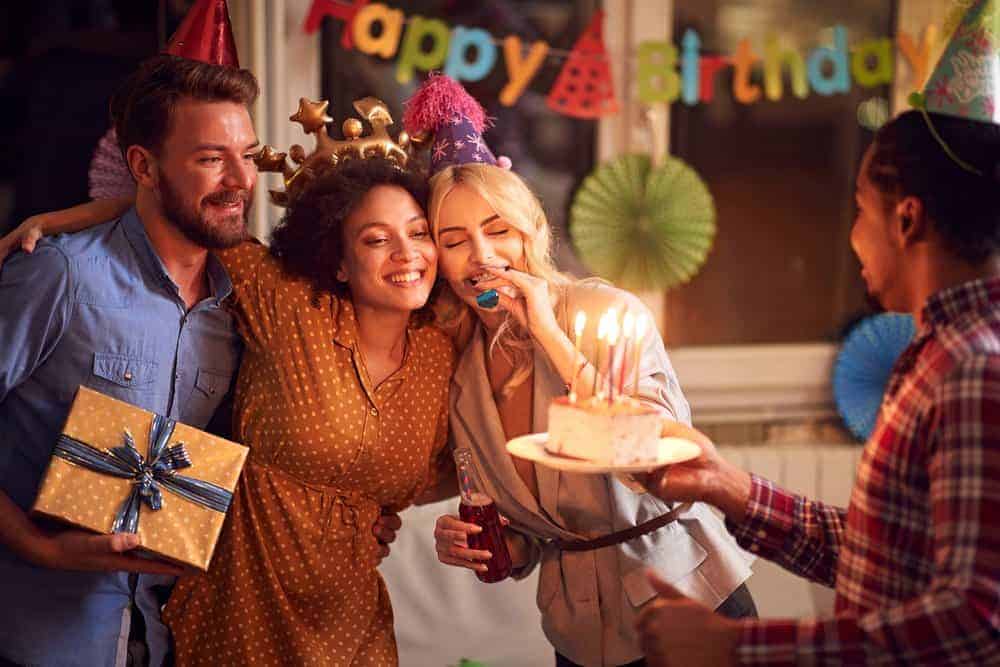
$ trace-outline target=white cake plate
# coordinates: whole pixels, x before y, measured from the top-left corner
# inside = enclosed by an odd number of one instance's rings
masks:
[[[697,458],[701,452],[700,446],[688,440],[679,438],[660,438],[659,456],[655,460],[617,465],[598,463],[586,460],[552,454],[546,451],[545,446],[549,433],[535,433],[512,439],[506,445],[507,450],[511,455],[532,461],[554,469],[568,472],[598,474],[615,473],[633,473],[646,472],[663,466]]]

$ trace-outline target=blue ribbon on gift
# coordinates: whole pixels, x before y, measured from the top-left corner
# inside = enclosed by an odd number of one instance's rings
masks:
[[[140,509],[143,503],[156,512],[164,506],[161,487],[211,510],[226,513],[233,496],[229,490],[209,482],[179,475],[175,471],[192,466],[192,461],[183,443],[168,445],[177,422],[155,414],[150,428],[148,456],[144,459],[136,447],[131,433],[126,429],[124,433],[124,444],[107,450],[100,450],[65,434],[60,435],[54,451],[55,455],[93,471],[132,481],[132,490],[117,512],[112,527],[112,532],[137,532]]]

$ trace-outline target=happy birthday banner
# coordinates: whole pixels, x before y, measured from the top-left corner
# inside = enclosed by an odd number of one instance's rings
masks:
[[[417,71],[440,70],[459,81],[476,82],[488,76],[497,65],[499,44],[508,81],[498,95],[502,106],[514,106],[549,56],[566,59],[546,99],[549,107],[560,113],[577,118],[596,118],[619,111],[602,33],[603,13],[598,10],[570,52],[554,52],[546,41],[534,41],[527,49],[518,35],[509,35],[499,41],[483,29],[457,25],[452,27],[441,19],[405,15],[402,11],[371,0],[314,0],[303,28],[308,35],[316,32],[325,16],[345,22],[340,46],[396,62],[396,80],[407,84]],[[732,95],[739,103],[752,104],[764,97],[775,102],[784,96],[783,72],[788,71],[793,96],[804,99],[813,91],[821,96],[849,93],[853,82],[867,88],[889,84],[894,78],[896,53],[890,38],[868,39],[849,49],[847,28],[838,24],[832,28],[833,45],[816,47],[806,56],[781,46],[773,34],[765,38],[763,56],[755,53],[748,38],[740,41],[733,56],[702,55],[699,32],[689,28],[682,36],[680,49],[668,41],[644,41],[638,46],[636,71],[639,99],[645,103],[672,103],[679,99],[689,106],[713,101],[715,76],[726,67],[733,67]],[[911,69],[915,86],[925,80],[937,32],[935,25],[928,26],[919,42],[901,30],[895,45]],[[763,63],[763,86],[753,82],[751,76],[757,63]]]

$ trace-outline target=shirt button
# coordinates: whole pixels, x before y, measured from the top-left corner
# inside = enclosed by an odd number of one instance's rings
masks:
[[[378,415],[378,411],[375,407],[371,407],[373,408],[370,408],[370,414],[375,417],[379,416]]]
[[[133,377],[132,373],[128,370],[126,370],[123,377],[125,381],[130,382],[132,381]]]

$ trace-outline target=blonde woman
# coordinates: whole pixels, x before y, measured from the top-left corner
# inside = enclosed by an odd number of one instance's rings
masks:
[[[575,312],[584,311],[592,324],[609,308],[651,316],[637,297],[597,280],[575,281],[557,271],[550,257],[551,231],[539,201],[517,174],[500,166],[479,137],[483,122],[459,86],[445,77],[432,77],[407,110],[408,131],[434,131],[428,213],[439,256],[439,274],[448,283],[439,305],[439,324],[455,336],[459,353],[450,395],[450,427],[454,445],[471,449],[488,493],[511,523],[505,534],[518,577],[540,562],[541,569],[537,600],[545,633],[556,649],[557,665],[611,665],[644,664],[634,624],[640,608],[656,594],[644,574],[650,566],[677,589],[728,616],[756,615],[754,604],[743,582],[751,575],[746,558],[708,507],[698,503],[672,516],[672,507],[651,495],[634,491],[614,476],[564,473],[509,456],[504,443],[517,436],[546,430],[548,403],[565,393],[575,373],[580,396],[588,397],[596,369],[576,354],[569,332]],[[678,421],[690,422],[689,410],[660,338],[647,335],[640,356],[638,395],[642,401]],[[468,548],[468,536],[480,529],[453,516],[441,516],[434,532],[439,561],[479,571],[491,554]],[[595,342],[592,325],[582,348],[591,360]]]

